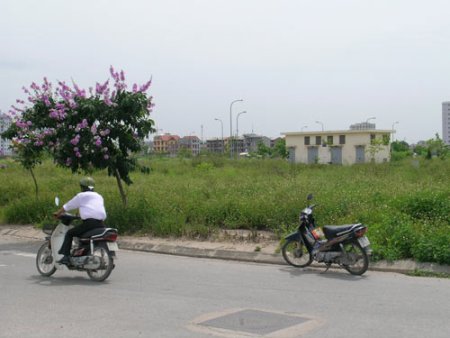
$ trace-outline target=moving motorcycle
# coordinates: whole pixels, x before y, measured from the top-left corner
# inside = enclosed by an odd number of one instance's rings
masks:
[[[56,226],[44,226],[43,230],[47,235],[45,238],[45,242],[38,251],[36,259],[36,264],[38,272],[42,275],[47,277],[53,275],[56,271],[68,268],[70,270],[86,271],[91,280],[102,282],[108,278],[115,266],[114,261],[118,250],[118,246],[116,242],[118,235],[117,229],[109,228],[96,228],[74,238],[70,258],[70,264],[66,265],[57,262],[64,256],[58,253],[61,247],[65,237],[66,232],[73,227],[72,222],[81,218],[67,213],[59,217],[60,223]],[[55,205],[59,204],[58,198],[55,198]]]
[[[366,235],[367,227],[360,223],[347,225],[335,226],[328,225],[321,228],[316,226],[313,211],[316,205],[310,205],[301,211],[300,216],[300,223],[297,231],[292,233],[285,237],[285,242],[282,248],[282,254],[286,262],[292,266],[302,268],[308,266],[314,261],[325,263],[327,270],[333,263],[341,266],[354,275],[362,275],[367,271],[369,264],[369,257],[371,253],[370,243]],[[314,197],[310,194],[307,199],[309,201]]]

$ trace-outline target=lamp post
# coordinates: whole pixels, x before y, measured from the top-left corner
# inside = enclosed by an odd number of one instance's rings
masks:
[[[221,131],[222,147],[222,154],[224,151],[224,145],[223,130],[223,121],[221,119],[215,118],[215,120],[220,122],[221,124]]]
[[[230,157],[234,156],[233,155],[233,151],[232,132],[232,107],[234,103],[238,102],[242,102],[244,100],[242,99],[237,99],[239,100],[235,100],[230,103],[230,143],[231,141],[230,150]]]
[[[236,117],[236,137],[240,136],[239,135],[238,123],[239,117],[242,114],[248,113],[245,111],[241,111],[243,112],[238,113]]]
[[[399,121],[395,121],[392,125],[392,130],[391,128],[392,132],[392,137],[393,141],[395,141],[394,136],[394,134],[397,132],[394,130],[394,126],[397,124],[399,124]]]
[[[322,129],[323,132],[324,130],[324,124],[320,121],[315,121],[316,123],[321,125]]]
[[[366,122],[366,126],[368,129],[368,124],[370,120],[374,120],[377,118],[375,117],[371,117],[367,119]]]

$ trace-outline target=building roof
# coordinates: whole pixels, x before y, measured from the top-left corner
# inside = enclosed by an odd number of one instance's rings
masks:
[[[287,136],[314,136],[336,134],[381,134],[392,133],[396,132],[394,130],[368,129],[365,129],[361,130],[337,130],[319,131],[297,132],[283,132],[280,134]]]
[[[159,140],[167,142],[168,141],[175,140],[175,141],[180,139],[181,138],[177,135],[174,135],[166,134],[164,135],[158,135],[154,137],[154,140]]]

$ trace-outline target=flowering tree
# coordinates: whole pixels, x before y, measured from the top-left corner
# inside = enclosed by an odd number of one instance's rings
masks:
[[[3,135],[12,140],[13,147],[18,153],[24,167],[31,170],[40,160],[43,151],[49,151],[58,165],[69,168],[74,172],[91,172],[96,169],[108,169],[108,174],[116,178],[124,206],[128,202],[123,188],[122,181],[128,185],[132,183],[129,174],[137,165],[129,154],[140,150],[143,138],[154,131],[154,122],[150,117],[153,105],[151,96],[146,96],[152,80],[141,86],[134,84],[131,90],[127,90],[124,71],[116,72],[112,66],[110,72],[112,78],[103,83],[96,83],[95,89],[90,87],[88,92],[74,83],[70,86],[61,80],[55,88],[45,77],[41,86],[34,83],[28,88],[22,87],[28,97],[29,107],[23,100],[16,100],[22,107],[12,106],[10,113],[16,121]]]

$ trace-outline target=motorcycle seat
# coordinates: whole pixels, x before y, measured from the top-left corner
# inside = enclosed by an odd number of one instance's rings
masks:
[[[356,223],[358,224],[341,225],[335,226],[337,225],[329,225],[323,226],[323,231],[325,235],[326,238],[329,239],[337,237],[345,234],[349,232],[355,228],[356,227],[361,225],[361,223]]]
[[[80,239],[88,239],[93,236],[101,234],[106,230],[106,227],[98,227],[100,228],[95,228],[88,231],[84,233],[79,236]]]

